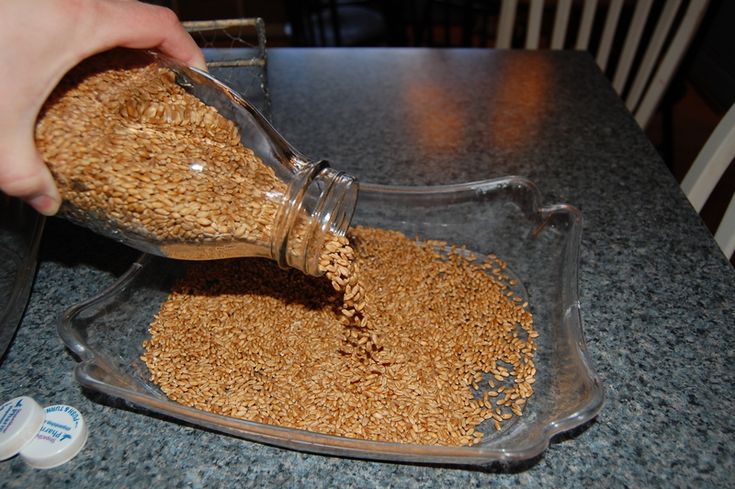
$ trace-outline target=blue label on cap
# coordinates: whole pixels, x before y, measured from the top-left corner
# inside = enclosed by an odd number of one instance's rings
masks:
[[[7,403],[0,408],[2,412],[0,419],[0,433],[5,433],[9,428],[22,409],[24,399],[20,398],[12,405],[13,400]],[[11,404],[9,407],[8,404]]]

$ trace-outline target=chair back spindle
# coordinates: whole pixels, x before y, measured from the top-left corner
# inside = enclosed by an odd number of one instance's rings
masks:
[[[576,50],[587,50],[596,45],[595,60],[602,71],[607,73],[612,53],[616,53],[611,77],[613,88],[621,96],[641,127],[647,125],[685,51],[692,39],[708,5],[708,0],[688,0],[682,14],[683,0],[666,0],[660,9],[654,8],[654,0],[635,0],[632,5],[632,13],[622,17],[625,0],[611,0],[605,3],[594,0],[582,0],[579,21],[573,46]],[[553,25],[548,45],[551,49],[558,50],[567,48],[567,40],[574,3],[570,0],[545,1],[541,0],[528,0],[528,13],[525,28],[524,49],[535,50],[541,46],[543,19],[545,8],[554,9]],[[513,48],[514,33],[517,23],[518,0],[501,0],[495,47],[505,49]],[[595,18],[604,11],[604,22],[596,23]],[[592,30],[597,24],[602,24],[602,32],[598,34]],[[655,25],[652,34],[646,34],[652,19]],[[622,44],[616,50],[615,41],[622,38]],[[625,25],[621,25],[621,17],[626,19]]]
[[[681,187],[684,192],[697,212],[701,211],[713,190],[735,157],[735,105],[733,105],[719,123],[705,144],[681,183]],[[735,195],[731,199],[723,217],[715,233],[715,239],[727,257],[731,258],[735,249]]]

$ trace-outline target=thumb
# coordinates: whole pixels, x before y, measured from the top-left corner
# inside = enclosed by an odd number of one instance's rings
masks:
[[[10,144],[0,144],[3,148],[3,153],[0,157],[0,189],[8,195],[20,198],[25,201],[40,213],[49,216],[55,214],[58,210],[61,202],[61,198],[51,174],[47,167],[42,160],[31,137],[25,139],[17,138]]]

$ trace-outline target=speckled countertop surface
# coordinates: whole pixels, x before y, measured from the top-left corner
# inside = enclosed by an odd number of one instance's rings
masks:
[[[45,471],[28,468],[17,458],[0,463],[0,487],[208,487],[231,486],[345,487],[728,487],[734,486],[733,365],[735,312],[735,274],[654,150],[587,54],[571,52],[509,52],[482,50],[315,50],[271,49],[269,62],[274,124],[294,146],[310,156],[325,158],[366,182],[390,184],[444,184],[515,174],[526,176],[538,183],[548,202],[570,202],[581,209],[584,219],[579,278],[583,321],[590,354],[606,390],[607,402],[596,420],[555,440],[540,457],[519,465],[470,468],[381,463],[305,454],[266,446],[142,414],[81,389],[72,377],[75,361],[55,334],[57,320],[65,309],[113,282],[136,257],[137,253],[61,221],[48,221],[30,302],[13,343],[0,367],[0,399],[29,394],[43,404],[66,403],[81,409],[90,425],[90,438],[84,451],[68,465]]]

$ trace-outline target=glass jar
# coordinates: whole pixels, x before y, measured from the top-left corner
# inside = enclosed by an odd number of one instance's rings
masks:
[[[114,50],[86,60],[65,76],[45,105],[36,126],[36,142],[59,187],[63,201],[59,215],[96,232],[146,252],[177,259],[203,260],[236,257],[265,257],[275,260],[283,267],[293,267],[311,275],[320,275],[319,258],[328,235],[343,235],[349,226],[357,200],[358,184],[353,177],[329,167],[326,161],[312,161],[293,149],[256,109],[231,89],[204,72],[181,65],[160,55],[127,50]]]

